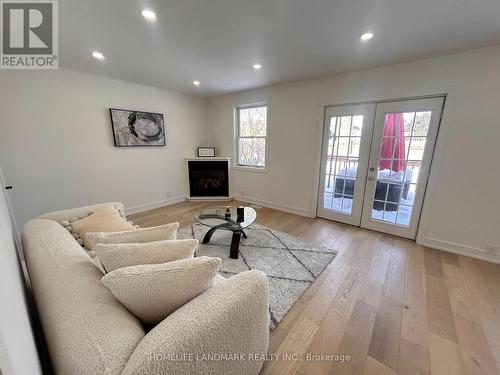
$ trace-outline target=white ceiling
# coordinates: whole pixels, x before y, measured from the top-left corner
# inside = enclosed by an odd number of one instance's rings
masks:
[[[260,87],[276,83],[316,77],[455,52],[500,43],[500,0],[494,0],[65,0],[59,2],[60,24],[61,66],[158,87],[203,95],[214,95]],[[139,11],[145,8],[155,10],[158,19],[156,23],[145,22]],[[376,34],[369,43],[361,43],[358,37],[368,29]],[[100,50],[106,57],[106,61],[98,61],[91,57],[92,50]],[[263,65],[262,71],[253,71],[252,66],[256,61]],[[191,82],[195,79],[201,81],[201,87],[194,87]]]

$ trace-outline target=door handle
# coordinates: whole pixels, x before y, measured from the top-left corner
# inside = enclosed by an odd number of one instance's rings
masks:
[[[370,173],[368,175],[368,180],[370,180],[371,181],[376,179],[374,175],[373,174],[375,171],[375,167],[370,167],[369,170]]]

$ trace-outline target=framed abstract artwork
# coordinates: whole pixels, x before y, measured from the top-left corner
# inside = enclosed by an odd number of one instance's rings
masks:
[[[147,112],[110,108],[110,113],[115,147],[159,146],[166,146],[165,130],[163,114]]]

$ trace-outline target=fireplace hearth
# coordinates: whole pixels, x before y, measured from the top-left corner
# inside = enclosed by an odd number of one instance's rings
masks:
[[[189,192],[190,198],[229,198],[229,159],[208,160],[195,158],[197,159],[187,159],[189,186]]]

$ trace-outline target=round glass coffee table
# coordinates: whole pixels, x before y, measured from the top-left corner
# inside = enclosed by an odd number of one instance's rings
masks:
[[[240,210],[243,209],[243,215],[239,216],[238,213],[238,208],[230,206],[229,207],[217,206],[219,207],[211,207],[203,210],[194,216],[195,221],[210,228],[204,237],[202,243],[205,244],[209,242],[213,233],[217,230],[223,230],[232,231],[232,238],[230,252],[230,258],[234,259],[238,258],[239,247],[241,236],[248,238],[244,230],[244,229],[250,226],[255,220],[257,216],[256,211],[250,207],[239,207]],[[230,211],[226,212],[227,207]]]

